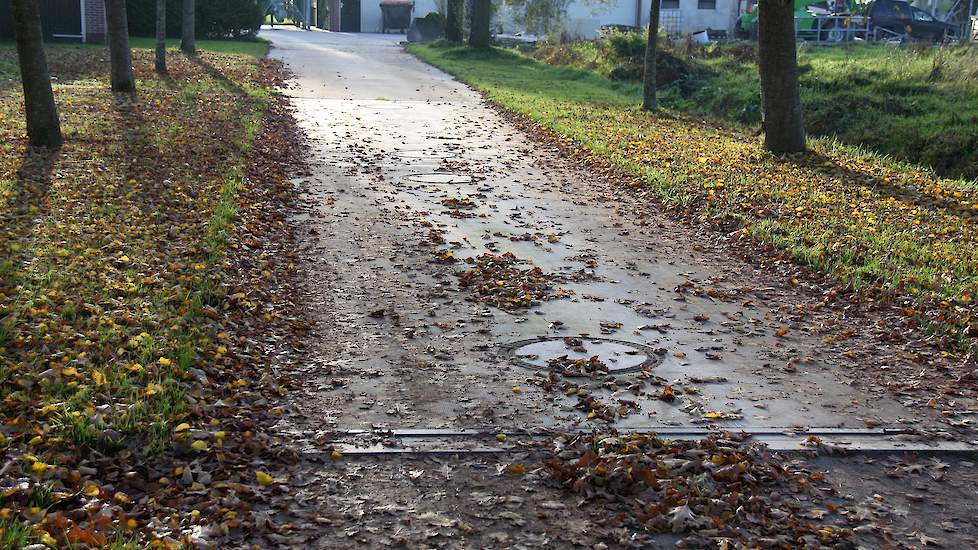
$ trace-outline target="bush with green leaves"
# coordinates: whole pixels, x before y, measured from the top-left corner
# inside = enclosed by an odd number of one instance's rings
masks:
[[[196,21],[196,32],[198,37],[211,39],[216,38],[241,38],[255,36],[264,18],[265,0],[197,0],[196,5],[197,14]],[[130,33],[135,36],[155,36],[155,13],[156,0],[127,0],[128,16]],[[180,37],[182,21],[182,0],[167,0],[167,37]]]

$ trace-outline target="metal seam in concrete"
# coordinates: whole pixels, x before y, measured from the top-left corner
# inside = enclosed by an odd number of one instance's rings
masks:
[[[647,427],[617,430],[617,434],[655,434],[665,439],[684,440],[701,439],[711,432],[726,431],[747,435],[750,440],[760,442],[777,451],[819,451],[831,453],[855,453],[870,454],[911,452],[916,453],[955,454],[978,455],[978,442],[942,441],[913,441],[900,438],[913,435],[911,430],[900,428],[867,429],[829,428],[812,428],[805,430],[786,428],[725,429],[719,428],[665,428]],[[465,454],[525,452],[532,449],[521,447],[492,447],[478,444],[501,434],[511,437],[522,437],[540,439],[558,434],[557,430],[462,430],[440,429],[407,429],[390,431],[350,430],[333,433],[338,437],[376,436],[411,441],[403,446],[377,444],[359,447],[353,442],[336,444],[336,448],[347,454],[374,455],[397,454]],[[565,432],[569,435],[584,435],[597,432],[579,430]],[[472,448],[458,447],[466,442],[478,445]]]
[[[465,184],[474,182],[475,178],[472,175],[447,172],[433,172],[431,173],[418,173],[408,174],[402,177],[411,182],[427,184]]]

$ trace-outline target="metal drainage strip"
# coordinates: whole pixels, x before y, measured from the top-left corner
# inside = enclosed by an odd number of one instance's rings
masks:
[[[461,184],[474,182],[474,177],[466,174],[450,173],[416,173],[403,176],[406,180],[417,183],[432,184]]]
[[[418,149],[407,149],[405,150],[395,150],[394,153],[402,158],[415,159],[442,159],[457,156],[457,154],[449,151],[441,151]]]
[[[927,454],[962,454],[973,456],[978,453],[978,441],[915,441],[906,438],[910,433],[902,429],[872,429],[812,428],[808,429],[731,427],[730,431],[749,434],[751,439],[765,444],[774,451],[813,451],[820,445],[831,451],[842,453],[888,453],[909,452]],[[383,431],[373,430],[352,430],[333,432],[338,438],[372,436],[398,440],[405,444],[397,446],[379,443],[366,446],[349,443],[335,443],[334,448],[347,455],[410,455],[501,454],[528,451],[523,445],[501,447],[494,439],[501,433],[509,437],[546,438],[558,432],[553,427],[533,430],[496,431],[437,429],[410,429]],[[688,440],[703,439],[713,430],[703,427],[680,428],[672,427],[636,427],[616,429],[621,434],[636,433],[655,434],[665,439]],[[592,433],[584,430],[575,430],[567,433]]]
[[[388,110],[404,110],[409,109],[411,105],[393,101],[376,100],[375,102],[363,103],[364,108],[379,110],[383,111]]]
[[[633,372],[659,365],[661,359],[650,346],[621,340],[593,337],[540,337],[516,341],[502,347],[509,354],[513,363],[529,369],[540,370],[547,368],[547,361],[565,356],[571,360],[588,359],[596,355],[608,368],[609,374],[619,374]],[[577,351],[565,343],[570,339],[581,341]]]

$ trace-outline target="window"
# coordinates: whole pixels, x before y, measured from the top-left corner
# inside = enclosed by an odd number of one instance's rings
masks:
[[[717,6],[716,5],[716,0],[697,0],[697,8],[701,10],[716,10]]]
[[[661,0],[661,9],[680,9],[680,0]]]
[[[917,8],[913,8],[913,19],[916,21],[932,22],[936,20],[928,13],[924,11]]]

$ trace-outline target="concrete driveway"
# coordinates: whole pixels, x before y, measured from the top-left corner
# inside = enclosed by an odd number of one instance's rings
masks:
[[[620,389],[597,392],[611,404],[622,398],[641,406],[613,424],[630,428],[699,427],[710,424],[747,429],[898,427],[917,415],[891,399],[866,394],[849,383],[855,374],[783,306],[807,299],[758,268],[710,247],[710,243],[529,140],[470,89],[403,52],[397,37],[280,30],[264,34],[274,42],[273,56],[282,59],[298,75],[289,93],[312,144],[309,218],[295,221],[308,228],[305,245],[311,271],[305,289],[319,313],[317,348],[309,367],[310,385],[330,389],[316,398],[319,420],[332,429],[409,428],[571,428],[587,421],[572,398],[558,397],[534,384],[549,359],[569,354],[571,358],[601,355]],[[486,253],[510,253],[555,276],[567,297],[545,301],[525,311],[507,312],[476,301],[455,280],[465,263],[447,264],[434,259],[448,249],[460,261]],[[645,362],[680,398],[663,401],[661,381],[637,395],[628,389],[636,372],[615,373]],[[561,338],[583,336],[585,352],[569,350]],[[554,343],[527,341],[555,337]]]
[[[856,336],[846,343],[825,341],[820,330],[841,323],[845,313],[814,307],[822,298],[817,288],[785,277],[783,271],[743,260],[721,237],[676,223],[652,203],[536,142],[469,88],[403,52],[399,36],[310,32],[281,28],[261,32],[273,45],[271,57],[283,60],[296,76],[287,94],[308,137],[311,176],[302,178],[306,208],[294,218],[302,246],[303,303],[315,320],[305,361],[293,375],[303,381],[294,412],[280,426],[292,443],[313,454],[328,440],[349,455],[394,451],[460,453],[513,448],[490,435],[591,429],[654,430],[678,437],[695,437],[711,427],[749,431],[781,449],[799,448],[810,433],[829,444],[876,449],[929,447],[934,439],[918,437],[947,428],[937,411],[898,400],[861,376],[862,370],[893,364],[893,352]],[[363,486],[341,490],[348,511],[404,496],[404,463],[365,465],[383,472],[394,485],[382,487],[364,477]],[[540,268],[541,293],[532,307],[506,311],[484,299],[515,277],[534,278],[533,267]],[[549,367],[570,361],[597,356],[607,374],[553,379]],[[464,492],[491,463],[462,457],[452,468],[469,467],[452,482]],[[552,542],[564,535],[592,540],[542,520],[525,528]],[[445,509],[417,491],[414,512]],[[483,268],[511,252],[505,273]],[[459,275],[487,277],[476,286],[461,287]],[[309,488],[309,499],[326,504],[330,498]],[[581,511],[584,531],[598,527]],[[891,431],[913,431],[917,436],[891,436]],[[488,537],[479,544],[507,545]],[[463,509],[468,505],[462,498],[451,505]]]

